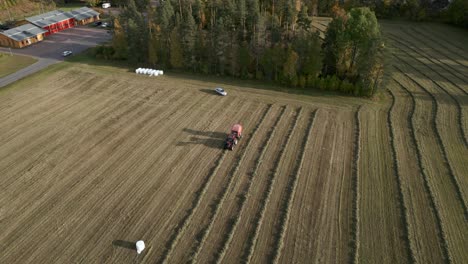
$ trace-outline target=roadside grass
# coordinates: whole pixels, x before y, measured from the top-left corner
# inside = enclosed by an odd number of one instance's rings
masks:
[[[78,8],[85,7],[86,5],[86,3],[84,2],[74,2],[70,3],[63,3],[57,4],[57,9],[67,12]]]
[[[0,53],[0,78],[4,77],[15,72],[32,64],[38,61],[37,60],[37,59],[31,57],[18,55],[11,55],[3,53]]]
[[[63,69],[70,66],[72,64],[64,63],[56,63],[31,75],[5,86],[0,88],[0,95],[4,94],[10,91],[29,87],[42,80],[52,73]]]
[[[163,69],[166,75],[175,78],[205,82],[242,88],[252,88],[258,90],[274,91],[284,93],[291,95],[296,95],[303,99],[315,97],[325,98],[336,103],[338,105],[360,105],[364,103],[374,103],[378,104],[383,103],[386,99],[380,95],[381,91],[377,93],[372,99],[356,97],[350,95],[346,95],[332,91],[324,91],[316,89],[298,88],[283,86],[264,80],[249,80],[226,76],[207,75],[198,73],[194,73]],[[85,52],[73,56],[66,59],[67,62],[76,63],[80,63],[95,66],[105,66],[103,67],[96,67],[96,70],[111,71],[124,71],[134,73],[134,70],[139,67],[144,67],[153,68],[149,66],[141,64],[132,64],[127,61],[110,60],[98,59],[93,57],[93,49],[90,49]],[[215,87],[206,87],[210,89]]]

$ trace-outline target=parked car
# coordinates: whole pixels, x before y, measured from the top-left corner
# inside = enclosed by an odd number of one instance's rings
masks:
[[[65,57],[72,55],[72,51],[66,50],[68,51],[63,51],[62,55]]]
[[[216,90],[215,91],[219,94],[223,96],[226,96],[227,94],[227,92],[223,89],[218,87],[214,89]]]
[[[102,8],[107,9],[105,8],[110,8],[111,6],[111,4],[109,3],[103,3],[102,6]]]
[[[105,22],[101,24],[101,27],[105,27],[103,28],[109,27],[109,23],[107,22]]]
[[[102,23],[102,21],[96,21],[96,22],[92,24],[95,26],[100,26]]]

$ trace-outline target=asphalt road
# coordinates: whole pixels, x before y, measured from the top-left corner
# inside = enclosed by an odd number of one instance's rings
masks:
[[[111,39],[111,34],[107,33],[107,30],[99,28],[92,28],[84,26],[82,27],[77,27],[65,30],[49,36],[44,39],[45,40],[22,49],[11,49],[12,53],[22,55],[32,56],[38,59],[37,62],[27,67],[7,76],[0,78],[0,88],[29,75],[45,68],[53,64],[65,60],[61,53],[66,50],[70,50],[75,54],[82,52],[89,48],[108,41]],[[8,48],[0,48],[0,51],[7,53],[10,52]]]

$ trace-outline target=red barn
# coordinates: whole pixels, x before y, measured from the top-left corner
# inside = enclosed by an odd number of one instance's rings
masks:
[[[75,26],[75,21],[74,17],[70,14],[59,10],[55,10],[50,12],[35,16],[26,18],[27,21],[37,26],[42,28],[47,31],[45,34],[47,36],[65,29],[70,28]]]

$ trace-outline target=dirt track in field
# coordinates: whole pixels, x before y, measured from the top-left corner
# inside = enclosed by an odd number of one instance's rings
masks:
[[[441,26],[412,25],[402,28],[401,22],[383,22],[383,27],[393,62],[388,84],[374,100],[317,94],[304,96],[205,81],[177,75],[150,78],[108,66],[73,64],[64,67],[54,66],[45,73],[22,80],[0,94],[0,263],[354,263],[422,263],[467,263],[467,201],[468,53],[457,30]],[[230,126],[239,121],[244,127],[244,136],[234,151],[224,151],[222,146]],[[141,238],[148,248],[138,257],[133,244]],[[210,88],[222,85],[230,94],[226,97],[217,96]],[[329,20],[317,18],[314,25],[323,32]],[[433,40],[426,44],[415,36]],[[452,42],[439,38],[444,33]]]

